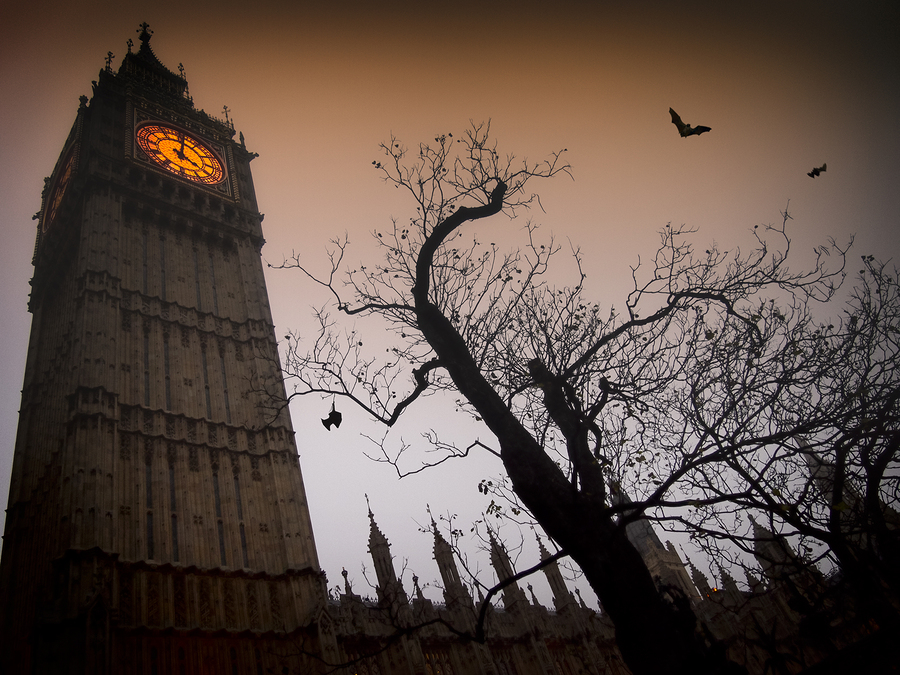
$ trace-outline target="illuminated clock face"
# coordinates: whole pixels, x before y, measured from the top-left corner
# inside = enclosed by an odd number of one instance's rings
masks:
[[[136,133],[137,143],[151,160],[171,173],[195,182],[208,185],[218,184],[225,179],[224,166],[211,149],[198,139],[178,129],[160,124],[151,123],[141,126]]]
[[[75,155],[74,151],[70,151],[59,173],[56,178],[50,198],[45,206],[45,213],[43,223],[43,231],[47,230],[53,222],[55,218],[61,202],[73,173],[75,161]]]

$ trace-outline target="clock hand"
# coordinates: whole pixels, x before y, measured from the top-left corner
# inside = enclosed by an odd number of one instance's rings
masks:
[[[196,169],[202,166],[202,162],[197,164],[190,158],[184,155],[182,155],[181,159],[186,162],[190,164],[192,168]]]

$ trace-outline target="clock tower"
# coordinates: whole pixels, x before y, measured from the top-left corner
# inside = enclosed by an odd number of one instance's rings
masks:
[[[194,108],[181,67],[176,74],[161,64],[150,47],[151,32],[145,23],[116,72],[110,55],[89,99],[84,96],[52,177],[46,181],[38,222],[30,310],[33,315],[0,570],[0,671],[7,673],[224,673],[317,672],[310,654],[328,657],[334,644],[291,423],[286,409],[271,402],[284,399],[283,383],[261,261],[262,229],[249,166],[256,155],[234,138],[234,125]]]

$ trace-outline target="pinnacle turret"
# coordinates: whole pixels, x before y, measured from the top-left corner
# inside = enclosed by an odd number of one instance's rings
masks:
[[[504,582],[515,576],[515,571],[505,547],[489,531],[490,553],[490,558],[499,582]],[[528,602],[524,593],[517,583],[513,582],[503,588],[503,597],[504,605],[508,611],[516,606],[524,607]]]
[[[553,561],[545,566],[543,570],[551,589],[553,595],[554,605],[558,613],[563,611],[575,604],[575,599],[567,587],[561,573],[557,562]],[[539,535],[537,538],[539,549],[540,560],[543,562],[549,559],[551,555],[544,545]]]
[[[448,608],[467,607],[472,607],[472,599],[461,580],[451,546],[441,534],[435,522],[432,518],[431,527],[434,537],[433,555],[439,570],[444,587],[444,600]]]
[[[368,514],[370,522],[369,547],[376,573],[378,598],[382,601],[406,603],[407,597],[399,580],[397,579],[393,564],[389,542],[379,528],[369,507]]]
[[[693,564],[693,562],[689,562],[689,566],[691,570],[691,577],[694,584],[701,594],[702,596],[709,597],[712,592],[712,588],[710,586],[708,577]]]

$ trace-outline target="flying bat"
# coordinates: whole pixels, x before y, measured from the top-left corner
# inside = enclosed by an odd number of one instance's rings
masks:
[[[670,107],[669,111],[672,119],[672,121],[678,130],[681,137],[685,137],[693,135],[698,135],[712,130],[707,126],[703,126],[691,127],[691,125],[683,123],[679,115]]]
[[[814,178],[820,175],[821,173],[826,171],[827,164],[823,163],[821,167],[814,168],[809,172],[807,174],[809,177]]]
[[[342,414],[335,410],[335,407],[333,403],[332,408],[330,413],[327,418],[321,420],[326,429],[330,431],[333,424],[337,429],[340,425],[342,420]]]

